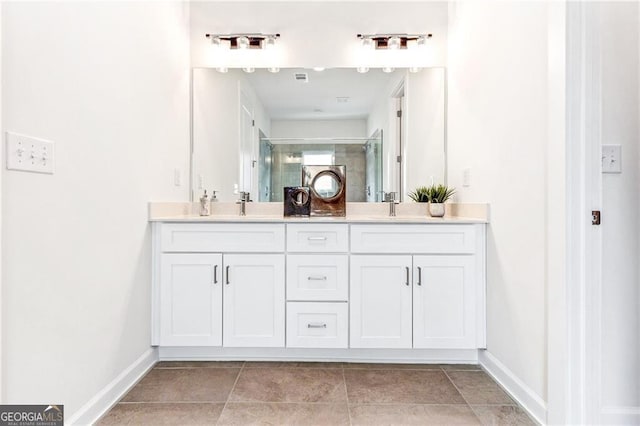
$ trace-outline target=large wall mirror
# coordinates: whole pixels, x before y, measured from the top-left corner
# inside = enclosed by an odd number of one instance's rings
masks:
[[[209,194],[215,190],[220,201],[236,201],[238,191],[250,192],[253,201],[278,202],[283,200],[283,187],[300,185],[302,165],[346,165],[347,202],[383,201],[383,192],[396,192],[402,202],[416,186],[445,182],[445,68],[437,68],[384,70],[374,68],[363,74],[354,69],[342,68],[321,70],[295,68],[275,70],[257,69],[250,73],[236,68],[223,72],[208,68],[193,69],[192,94],[192,197],[198,198],[205,188]]]

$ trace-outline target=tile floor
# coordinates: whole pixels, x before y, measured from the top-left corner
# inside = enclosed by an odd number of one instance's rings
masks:
[[[464,425],[473,424],[496,425],[530,425],[535,424],[493,380],[475,365],[426,365],[276,362],[160,362],[99,421],[98,425],[159,425],[163,424],[184,425],[241,425],[252,424],[275,425],[386,425],[392,424],[421,425]]]

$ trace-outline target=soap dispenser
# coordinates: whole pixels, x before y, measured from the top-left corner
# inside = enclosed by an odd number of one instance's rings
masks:
[[[211,213],[211,207],[209,198],[207,194],[206,189],[203,196],[200,199],[200,216],[209,216]]]

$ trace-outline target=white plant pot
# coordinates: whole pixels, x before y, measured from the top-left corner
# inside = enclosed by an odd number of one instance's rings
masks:
[[[435,217],[443,217],[445,214],[445,204],[443,203],[429,203],[428,209],[430,216]]]

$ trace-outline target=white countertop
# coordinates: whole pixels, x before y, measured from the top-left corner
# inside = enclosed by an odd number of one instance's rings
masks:
[[[213,203],[211,216],[201,216],[197,213],[198,205],[194,203],[149,203],[149,222],[237,223],[397,223],[420,224],[451,224],[488,223],[488,204],[447,204],[447,215],[442,218],[430,217],[426,210],[426,203],[404,203],[397,205],[397,215],[393,217],[388,215],[389,206],[385,203],[347,203],[347,217],[284,217],[282,213],[282,203],[247,203],[247,216],[239,216],[238,211],[238,206],[233,203]]]

